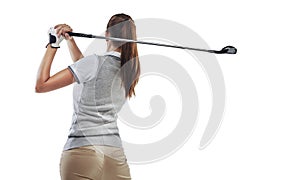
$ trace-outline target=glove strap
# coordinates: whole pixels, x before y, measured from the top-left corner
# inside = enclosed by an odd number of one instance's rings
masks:
[[[56,37],[50,34],[49,35],[49,43],[55,43],[56,41]]]
[[[57,42],[56,41],[56,37],[50,34],[49,35],[49,42],[46,46],[47,49],[47,47],[50,43],[51,48],[61,48],[59,47],[53,47],[52,44],[53,43]]]

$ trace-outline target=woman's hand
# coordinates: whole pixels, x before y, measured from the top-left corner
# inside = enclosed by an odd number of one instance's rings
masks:
[[[56,30],[58,37],[62,36],[61,35],[65,37],[66,40],[69,40],[74,39],[70,36],[69,36],[68,32],[72,32],[73,31],[71,27],[69,25],[65,24],[59,24],[54,27]]]
[[[83,55],[78,47],[75,42],[74,38],[71,36],[69,36],[68,32],[72,32],[73,30],[69,25],[65,24],[59,24],[54,27],[57,31],[56,30],[58,37],[63,36],[64,36],[67,41],[67,42],[72,60],[75,62],[84,57],[83,56]]]

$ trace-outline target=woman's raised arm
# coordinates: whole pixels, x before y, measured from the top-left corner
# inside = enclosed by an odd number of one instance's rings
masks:
[[[35,90],[38,93],[48,92],[71,84],[75,81],[73,75],[69,69],[68,68],[64,69],[61,71],[52,76],[50,76],[50,72],[52,63],[57,50],[57,48],[52,48],[50,44],[49,45],[48,43],[46,52],[41,63],[38,71],[36,83]]]

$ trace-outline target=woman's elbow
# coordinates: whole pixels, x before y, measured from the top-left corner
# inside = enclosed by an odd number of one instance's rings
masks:
[[[40,84],[36,84],[35,88],[35,92],[38,93],[42,93],[46,92],[44,86]]]

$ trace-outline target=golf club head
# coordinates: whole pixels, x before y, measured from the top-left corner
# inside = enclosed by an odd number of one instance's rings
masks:
[[[227,46],[221,49],[223,50],[219,51],[223,54],[236,54],[237,53],[237,49],[235,47],[231,46]]]

